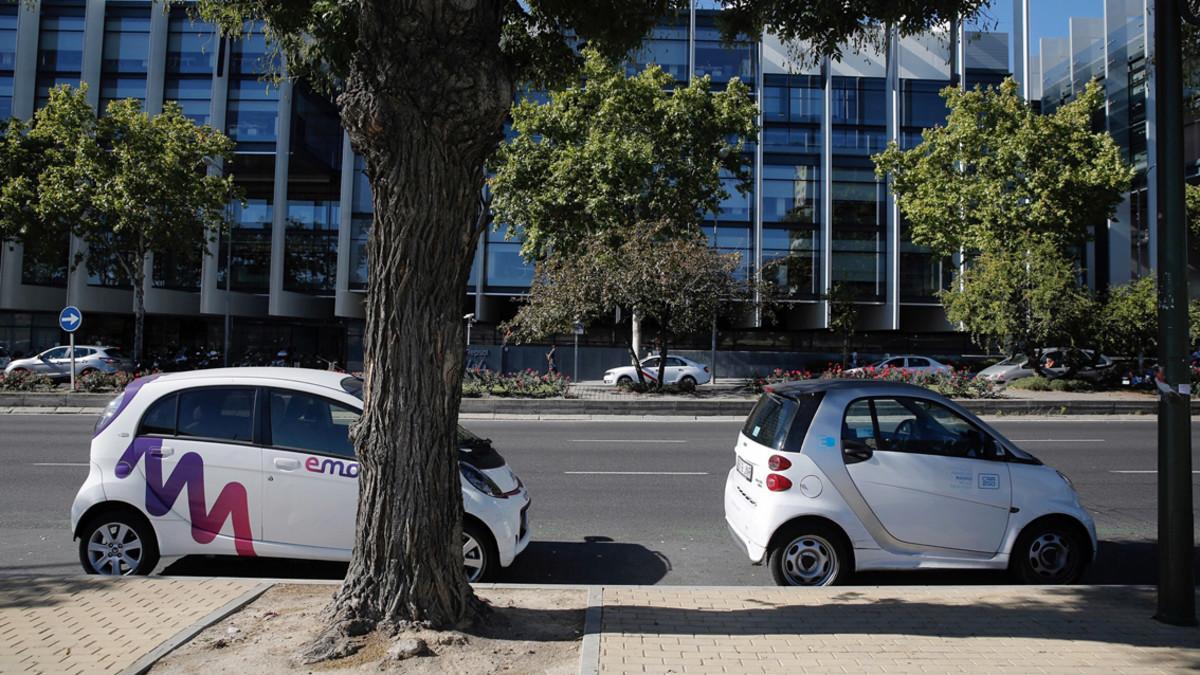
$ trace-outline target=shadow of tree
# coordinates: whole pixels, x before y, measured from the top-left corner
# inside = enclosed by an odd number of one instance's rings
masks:
[[[14,576],[0,576],[0,609],[19,608],[52,607],[69,600],[73,594],[91,590],[104,585],[120,583],[120,578],[92,576],[63,577]]]

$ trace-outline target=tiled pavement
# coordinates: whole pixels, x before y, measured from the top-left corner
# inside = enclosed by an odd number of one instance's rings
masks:
[[[26,578],[0,578],[0,673],[118,673],[184,629],[258,586],[257,582],[229,579],[108,578],[88,577]]]
[[[604,587],[599,673],[694,672],[720,673],[883,672],[1139,673],[1192,672],[1200,668],[1200,629],[1167,626],[1151,620],[1155,605],[1153,589],[1122,587],[853,587],[801,590],[767,588],[699,589],[660,587]]]

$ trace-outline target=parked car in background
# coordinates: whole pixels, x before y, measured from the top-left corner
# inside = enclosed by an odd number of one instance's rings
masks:
[[[1064,377],[1069,371],[1073,362],[1078,368],[1072,377],[1094,381],[1102,380],[1113,367],[1113,362],[1108,356],[1096,355],[1095,351],[1052,347],[1043,349],[1041,357],[1042,369],[1051,378]],[[1017,354],[979,372],[976,376],[999,383],[1005,383],[1032,376],[1036,374],[1030,357],[1024,354]]]
[[[663,374],[663,384],[669,385],[694,386],[707,383],[712,379],[709,368],[701,363],[678,356],[668,356]],[[637,370],[631,365],[611,369],[605,372],[603,380],[605,384],[613,385],[630,384],[638,380]],[[651,356],[640,361],[640,368],[647,382],[654,383],[659,376],[660,356]]]
[[[778,585],[821,586],[843,583],[856,571],[936,569],[1007,569],[1025,584],[1067,584],[1079,581],[1098,548],[1094,522],[1067,477],[1023,450],[960,405],[928,389],[898,382],[841,379],[804,381],[776,386],[761,397],[735,442],[735,464],[728,472],[724,495],[724,516],[733,539],[752,564],[766,564]]]
[[[132,372],[134,368],[133,361],[117,348],[107,346],[89,345],[75,345],[74,350],[74,365],[76,377],[80,377],[92,373]],[[47,376],[58,381],[69,379],[72,360],[72,348],[68,346],[59,346],[48,349],[33,357],[11,360],[5,368],[5,373],[25,372]]]
[[[845,374],[849,376],[860,376],[866,374],[870,368],[877,372],[887,368],[900,369],[915,373],[931,374],[942,373],[951,373],[954,368],[929,357],[913,355],[901,355],[887,358],[873,364],[846,370]]]

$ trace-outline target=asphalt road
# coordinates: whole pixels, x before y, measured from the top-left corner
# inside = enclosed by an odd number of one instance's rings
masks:
[[[722,491],[739,422],[658,422],[620,421],[469,421],[467,427],[491,439],[531,490],[534,542],[498,581],[540,583],[679,584],[739,585],[772,583],[766,569],[749,565],[729,539],[723,521]],[[1156,579],[1153,546],[1156,524],[1156,434],[1154,420],[1067,421],[1043,419],[1035,421],[997,421],[994,425],[1018,444],[1070,476],[1095,517],[1102,542],[1100,555],[1087,580],[1094,583],[1151,583]],[[79,569],[67,522],[69,506],[85,475],[92,416],[0,416],[0,554],[0,574],[77,573]],[[191,557],[165,563],[166,573],[338,577],[345,566],[288,561],[252,561]],[[997,573],[862,574],[861,583],[1004,583],[1007,577]],[[1200,433],[1193,433],[1193,449],[1200,448]],[[1193,464],[1200,470],[1200,453],[1194,452]]]

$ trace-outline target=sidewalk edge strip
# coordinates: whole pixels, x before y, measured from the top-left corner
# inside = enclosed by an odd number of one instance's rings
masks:
[[[599,675],[600,647],[600,640],[602,628],[603,596],[603,586],[588,586],[587,606],[585,617],[584,633],[580,650],[580,662],[579,671],[580,675]]]
[[[121,671],[119,675],[143,675],[159,660],[195,637],[205,629],[233,614],[252,602],[276,584],[274,582],[266,582],[258,585],[179,632]]]

